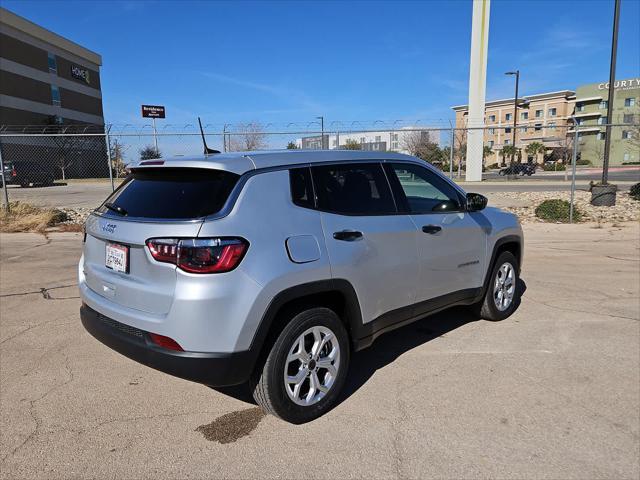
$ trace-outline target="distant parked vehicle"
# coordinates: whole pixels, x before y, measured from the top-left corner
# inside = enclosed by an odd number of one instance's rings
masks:
[[[4,163],[4,177],[8,185],[13,183],[22,187],[35,186],[35,185],[48,186],[52,185],[54,181],[54,176],[52,172],[42,167],[41,163],[32,161],[10,162]]]
[[[536,165],[527,163],[528,164],[514,164],[506,167],[502,169],[498,172],[500,176],[511,175],[516,175],[525,176],[523,175],[531,176],[536,170]]]

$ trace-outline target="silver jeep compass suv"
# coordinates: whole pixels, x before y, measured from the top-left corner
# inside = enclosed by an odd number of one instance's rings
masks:
[[[78,267],[82,324],[96,339],[124,355],[169,374],[211,386],[249,385],[256,402],[269,412],[289,422],[302,423],[315,419],[334,405],[347,376],[350,354],[370,345],[380,334],[454,305],[471,305],[483,319],[498,320],[508,317],[517,305],[519,271],[523,253],[522,231],[515,216],[487,206],[485,196],[465,192],[419,158],[387,152],[294,150],[205,155],[198,158],[142,161],[134,166],[128,179],[87,219],[84,252]]]

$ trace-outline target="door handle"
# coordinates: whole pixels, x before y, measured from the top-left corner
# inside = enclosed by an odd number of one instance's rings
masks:
[[[337,240],[348,241],[354,241],[362,238],[363,236],[362,232],[358,231],[344,230],[333,233],[333,238]]]
[[[436,225],[426,225],[422,227],[422,231],[425,233],[431,234],[435,234],[441,231],[443,227]]]

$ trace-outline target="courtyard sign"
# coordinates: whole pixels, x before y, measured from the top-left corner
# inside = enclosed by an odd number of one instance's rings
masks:
[[[640,88],[640,78],[634,78],[636,79],[623,80],[619,80],[614,83],[614,90],[627,90],[636,88]],[[609,82],[598,83],[598,90],[609,90]]]

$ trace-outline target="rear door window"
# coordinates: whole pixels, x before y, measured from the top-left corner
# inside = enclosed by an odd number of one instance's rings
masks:
[[[217,213],[221,210],[240,176],[234,173],[209,169],[183,168],[136,169],[115,192],[98,208],[99,212],[116,217],[152,218],[157,219],[191,219],[203,217]]]
[[[317,207],[321,210],[340,214],[353,215],[378,215],[393,214],[397,212],[388,182],[381,165],[377,163],[355,163],[312,167],[313,184],[317,198]]]

